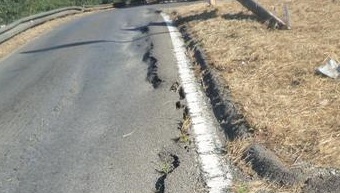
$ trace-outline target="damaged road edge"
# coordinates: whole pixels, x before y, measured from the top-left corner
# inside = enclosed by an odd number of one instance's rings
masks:
[[[161,14],[167,25],[173,45],[175,56],[177,60],[178,68],[183,89],[186,96],[190,116],[192,117],[192,128],[194,132],[195,142],[201,166],[202,174],[210,193],[219,193],[226,192],[231,188],[232,180],[232,175],[228,165],[222,155],[223,151],[223,147],[217,135],[218,126],[215,122],[212,114],[209,110],[207,103],[205,101],[204,94],[196,82],[195,77],[190,67],[190,61],[185,54],[186,52],[183,40],[180,38],[181,34],[173,24],[168,15],[161,13]]]
[[[158,155],[161,162],[161,165],[159,169],[156,169],[157,172],[161,174],[161,175],[158,179],[155,184],[155,193],[164,193],[165,191],[165,181],[168,175],[172,173],[180,164],[180,161],[178,156],[170,152],[166,151],[161,151]]]
[[[144,55],[142,61],[148,64],[147,74],[147,78],[146,78],[148,82],[152,84],[153,88],[158,88],[162,82],[158,75],[158,60],[154,57],[152,53],[153,49],[153,43],[151,43],[150,46],[147,51]]]

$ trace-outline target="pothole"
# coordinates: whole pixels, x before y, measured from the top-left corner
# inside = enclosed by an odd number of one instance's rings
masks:
[[[160,162],[160,163],[156,169],[157,172],[161,174],[161,175],[157,180],[155,184],[155,193],[164,193],[165,191],[165,181],[168,175],[172,173],[180,164],[180,161],[178,156],[168,151],[165,150],[160,152],[159,151],[158,155]]]
[[[174,82],[170,88],[170,91],[175,92],[177,92],[179,87],[180,87],[180,85],[178,81]]]
[[[158,61],[156,57],[154,57],[152,53],[153,49],[153,44],[152,42],[144,55],[142,61],[148,64],[147,77],[148,82],[151,83],[154,88],[158,88],[162,82],[158,75]]]
[[[165,180],[167,176],[168,175],[163,174],[162,176],[157,179],[155,186],[155,193],[164,193],[165,191]]]

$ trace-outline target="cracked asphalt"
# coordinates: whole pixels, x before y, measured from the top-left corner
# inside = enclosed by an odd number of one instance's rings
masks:
[[[165,150],[178,157],[180,165],[165,180],[165,192],[187,193],[192,192],[205,192],[201,182],[194,149],[188,151],[171,140],[179,136],[178,125],[182,118],[182,112],[175,109],[175,104],[179,99],[178,93],[170,92],[171,85],[178,80],[176,64],[169,35],[161,17],[156,10],[163,9],[181,4],[164,4],[111,10],[89,15],[75,20],[59,27],[24,46],[0,62],[0,192],[5,193],[95,193],[118,193],[155,192],[155,184],[160,175],[156,170],[160,163],[157,154]],[[143,57],[151,48],[153,56],[157,59],[157,75],[162,80],[156,89],[147,80],[148,64],[143,61]]]

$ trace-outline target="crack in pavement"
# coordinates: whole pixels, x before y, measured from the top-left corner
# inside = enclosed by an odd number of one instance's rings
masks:
[[[178,156],[167,151],[163,151],[159,153],[158,154],[159,158],[161,162],[161,165],[159,169],[157,169],[155,170],[161,174],[162,174],[157,180],[155,184],[155,193],[164,193],[165,191],[165,181],[168,175],[174,171],[180,165],[180,161]]]
[[[152,54],[153,47],[154,47],[152,42],[151,42],[149,47],[146,52],[143,56],[143,57],[142,61],[148,64],[147,74],[147,78],[148,82],[150,82],[154,88],[158,88],[163,81],[159,78],[158,73],[158,61]]]

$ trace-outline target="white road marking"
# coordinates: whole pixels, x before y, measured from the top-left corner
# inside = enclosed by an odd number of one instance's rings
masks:
[[[202,172],[210,193],[222,193],[229,192],[232,182],[232,176],[228,165],[221,155],[220,150],[222,145],[217,135],[217,131],[218,127],[213,120],[214,119],[211,111],[208,106],[206,98],[197,81],[191,68],[191,63],[186,54],[186,50],[180,33],[173,24],[168,15],[161,13],[162,16],[167,24],[174,48],[174,52],[177,59],[179,73],[184,91],[186,95],[190,115],[192,119],[192,126],[195,136],[195,142],[201,166]]]

